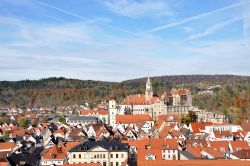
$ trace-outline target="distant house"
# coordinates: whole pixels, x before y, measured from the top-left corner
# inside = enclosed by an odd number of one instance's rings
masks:
[[[69,150],[73,147],[81,143],[79,142],[62,142],[58,145],[54,145],[51,147],[44,150],[41,155],[41,164],[42,166],[51,165],[61,165],[65,164],[66,159],[66,155]]]
[[[136,126],[137,124],[141,124],[146,122],[147,123],[151,126],[155,125],[154,124],[154,120],[147,114],[139,114],[135,115],[116,115],[116,124],[122,124],[124,127],[125,128],[132,125],[132,127]]]
[[[242,149],[238,151],[237,151],[229,156],[231,157],[229,158],[233,159],[237,159],[238,161],[238,159],[243,160],[250,160],[250,149]]]
[[[71,126],[76,126],[80,124],[80,125],[95,124],[100,124],[101,122],[97,117],[89,116],[70,116],[70,117],[66,119],[66,123],[67,123]]]
[[[80,115],[83,116],[91,116],[99,118],[102,122],[106,124],[107,122],[108,124],[108,114],[109,116],[108,110],[82,110],[81,112],[80,110]]]

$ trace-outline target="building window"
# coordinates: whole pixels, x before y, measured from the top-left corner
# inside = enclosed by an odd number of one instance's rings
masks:
[[[110,157],[113,158],[113,154],[111,154]]]
[[[79,154],[79,158],[81,158],[81,154]]]
[[[173,160],[176,160],[176,156],[174,154],[173,156]]]
[[[124,158],[124,154],[121,154],[121,158]]]
[[[113,166],[113,162],[112,163],[111,161],[110,166]]]
[[[73,158],[76,158],[76,156],[77,155],[73,154]]]
[[[104,153],[103,156],[104,159],[106,157]]]
[[[119,166],[119,164],[120,163],[116,162],[116,166]]]
[[[116,154],[116,158],[118,158],[118,154]]]
[[[106,166],[106,162],[103,162],[103,166]]]

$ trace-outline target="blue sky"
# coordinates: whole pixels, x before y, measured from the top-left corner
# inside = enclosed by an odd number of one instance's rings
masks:
[[[61,76],[71,78],[116,81],[148,76],[168,75],[189,74],[227,74],[250,75],[250,0],[150,0],[34,0],[0,0],[0,80],[38,79],[48,77]]]

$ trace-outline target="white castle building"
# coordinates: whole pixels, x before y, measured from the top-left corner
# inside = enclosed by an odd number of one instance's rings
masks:
[[[159,115],[175,114],[180,116],[184,114],[188,114],[189,111],[193,111],[197,113],[198,117],[198,121],[221,123],[227,121],[224,115],[213,114],[213,115],[208,112],[203,111],[205,110],[200,110],[192,106],[192,99],[191,92],[187,89],[171,89],[169,93],[165,93],[160,97],[153,95],[153,88],[149,77],[146,83],[145,93],[143,94],[130,95],[125,98],[119,106],[114,99],[109,101],[109,124],[113,126],[116,122],[116,115],[131,114],[149,114],[155,121]]]
[[[192,97],[190,92],[186,89],[172,89],[168,95],[165,94],[161,97],[153,96],[153,90],[150,78],[148,78],[146,83],[146,87],[145,94],[140,94],[127,96],[123,101],[121,105],[121,109],[132,114],[148,114],[155,119],[160,115],[165,114],[186,114],[191,107],[192,105]]]

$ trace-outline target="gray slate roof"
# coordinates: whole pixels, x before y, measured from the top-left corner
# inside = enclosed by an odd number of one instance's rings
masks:
[[[97,123],[98,119],[97,117],[89,116],[70,116],[68,119],[68,121],[80,121],[91,122],[96,121]]]
[[[117,141],[109,141],[104,140],[100,141],[88,141],[78,145],[72,148],[69,152],[85,152],[98,146],[99,146],[107,150],[112,151],[127,151],[127,153],[129,149],[129,145],[125,143],[121,143]]]

